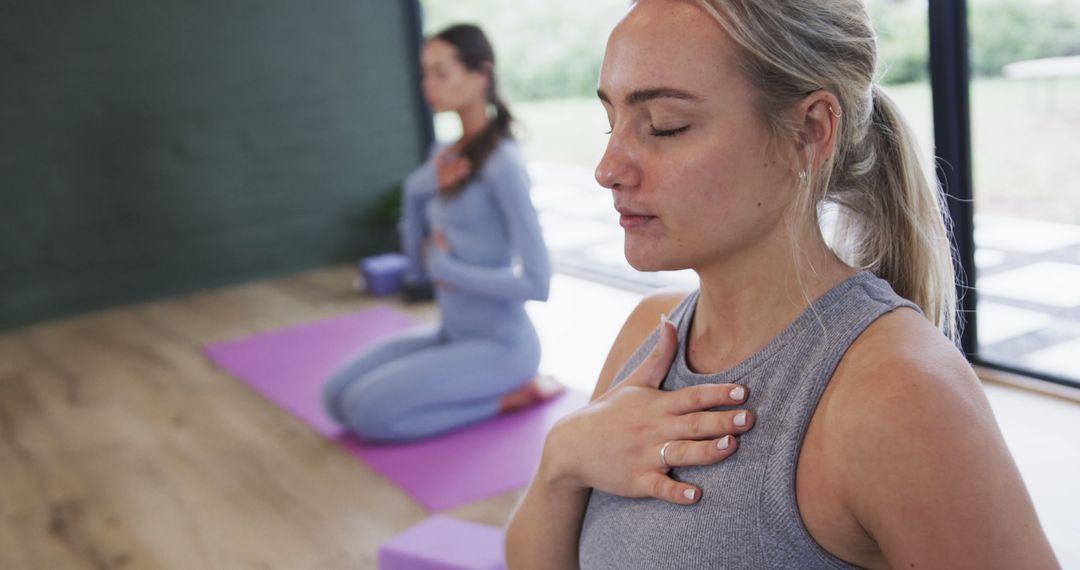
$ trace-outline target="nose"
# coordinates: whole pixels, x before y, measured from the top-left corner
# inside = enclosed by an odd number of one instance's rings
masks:
[[[638,186],[640,179],[640,170],[630,149],[623,139],[613,131],[609,138],[605,152],[597,166],[594,174],[597,181],[601,186],[612,190]]]

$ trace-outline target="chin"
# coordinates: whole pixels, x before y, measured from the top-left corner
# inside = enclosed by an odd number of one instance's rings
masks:
[[[686,269],[666,256],[654,251],[648,251],[637,248],[633,248],[628,244],[624,244],[624,256],[630,266],[639,271],[646,272],[651,272]]]
[[[633,247],[628,243],[623,244],[622,254],[631,267],[639,271],[679,271],[696,267],[690,258],[680,256],[678,252],[662,252],[662,250]]]

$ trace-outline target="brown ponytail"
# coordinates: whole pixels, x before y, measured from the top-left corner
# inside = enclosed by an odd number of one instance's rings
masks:
[[[471,71],[485,71],[489,77],[489,85],[487,96],[491,116],[488,123],[484,129],[465,143],[460,153],[470,162],[472,176],[455,187],[444,189],[440,195],[453,197],[460,193],[469,180],[476,177],[481,170],[484,163],[502,139],[512,137],[513,116],[498,92],[495,70],[495,58],[494,51],[484,32],[477,26],[469,24],[460,24],[447,28],[433,37],[451,44],[456,50],[460,61]]]

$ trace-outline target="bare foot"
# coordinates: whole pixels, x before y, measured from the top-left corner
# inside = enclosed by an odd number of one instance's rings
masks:
[[[555,397],[565,391],[565,386],[557,382],[553,377],[545,375],[536,375],[527,384],[503,396],[501,400],[499,413],[503,414],[537,404]]]

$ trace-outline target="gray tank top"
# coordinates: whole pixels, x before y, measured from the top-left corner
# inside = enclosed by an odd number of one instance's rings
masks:
[[[799,513],[795,493],[796,469],[801,445],[814,410],[837,365],[849,346],[875,319],[899,307],[916,307],[893,291],[889,284],[868,272],[860,272],[826,293],[764,348],[725,373],[705,375],[692,372],[686,364],[686,340],[699,292],[691,293],[669,316],[678,327],[679,350],[661,389],[668,391],[703,383],[734,383],[750,387],[748,406],[755,414],[755,427],[740,437],[737,453],[719,464],[675,469],[670,473],[675,479],[697,485],[704,491],[698,503],[687,507],[653,499],[628,499],[593,490],[584,518],[578,550],[582,569],[818,569],[847,569],[856,567],[828,553],[809,535]],[[656,345],[656,329],[626,363],[612,384],[621,382]]]

